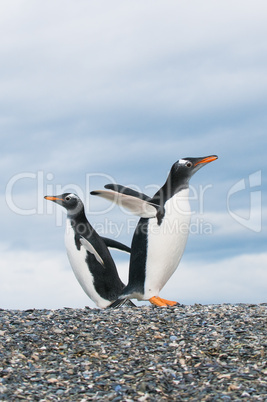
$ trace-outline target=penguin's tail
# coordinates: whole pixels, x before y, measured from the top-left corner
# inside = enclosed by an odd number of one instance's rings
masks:
[[[122,299],[118,299],[109,305],[108,308],[118,308],[123,306],[132,307],[136,307],[136,305],[130,300],[126,298]]]

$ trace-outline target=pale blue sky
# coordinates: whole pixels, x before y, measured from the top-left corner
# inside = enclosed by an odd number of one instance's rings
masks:
[[[43,200],[43,196],[61,189],[79,192],[86,204],[87,216],[98,231],[130,244],[136,219],[103,201],[89,196],[89,192],[111,181],[133,186],[151,195],[165,180],[171,165],[181,157],[217,154],[219,159],[199,171],[192,179],[192,230],[183,259],[175,274],[162,291],[162,295],[184,303],[265,302],[267,293],[266,210],[267,45],[266,2],[257,0],[189,2],[165,1],[54,1],[38,2],[31,1],[5,1],[1,2],[0,80],[1,184],[1,221],[0,308],[49,308],[94,306],[76,282],[66,256],[63,237],[65,216],[59,208]],[[127,276],[127,257],[115,252],[114,257],[125,280]]]

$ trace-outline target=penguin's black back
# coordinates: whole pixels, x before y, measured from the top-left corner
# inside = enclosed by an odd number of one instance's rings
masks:
[[[149,219],[147,218],[141,218],[138,223],[132,241],[131,250],[134,250],[134,253],[131,253],[130,261],[129,278],[128,284],[123,291],[123,295],[127,295],[135,292],[143,294],[144,292],[145,275],[146,269],[147,245],[147,239]],[[134,266],[134,270],[130,268]]]

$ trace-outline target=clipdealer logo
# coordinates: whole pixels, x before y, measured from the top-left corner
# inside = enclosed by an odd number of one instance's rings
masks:
[[[53,183],[55,176],[51,173],[46,173],[42,171],[35,172],[27,172],[19,173],[10,178],[6,187],[6,202],[10,210],[19,215],[28,216],[38,214],[54,214],[53,204],[45,203],[43,196],[49,194],[61,194],[65,192],[75,192],[85,203],[85,209],[90,210],[90,214],[96,215],[105,214],[109,212],[116,206],[112,203],[99,210],[92,211],[89,198],[90,190],[100,181],[112,183],[116,183],[113,177],[102,173],[87,173],[85,177],[85,190],[75,184],[62,185]],[[234,220],[245,228],[255,232],[260,232],[262,228],[262,193],[260,187],[262,182],[261,175],[261,169],[240,180],[231,187],[226,196],[226,204],[228,213]],[[212,188],[212,184],[204,187],[201,186],[197,189],[190,185],[191,194],[188,200],[197,201],[198,215],[204,215],[205,194],[208,189]],[[28,204],[21,204],[21,200],[18,189],[22,187],[25,182],[32,184],[32,189],[35,195],[32,205]],[[242,196],[244,200],[249,196],[249,207],[242,210],[234,207],[234,198]],[[56,225],[61,227],[65,213],[63,209],[59,208],[56,211]],[[145,191],[148,190],[158,191],[159,186],[154,184],[146,186]],[[213,233],[211,222],[208,230],[202,231],[199,230],[202,234],[207,232]],[[136,186],[130,185],[128,186],[134,188],[138,191],[143,192]],[[206,224],[202,219],[197,223],[203,228],[203,221]],[[123,208],[125,214],[132,215]],[[190,211],[193,214],[197,211]]]
[[[84,202],[85,209],[91,216],[108,215],[114,208],[119,207],[127,219],[124,218],[124,223],[118,222],[114,222],[108,219],[100,219],[100,222],[95,224],[97,231],[101,233],[109,232],[117,236],[123,231],[127,230],[127,234],[135,228],[138,218],[121,205],[117,206],[113,203],[101,202],[96,197],[94,201],[89,195],[91,190],[104,185],[99,183],[112,183],[116,184],[115,178],[103,173],[86,173],[83,187],[76,184],[70,184],[63,185],[55,183],[55,175],[50,172],[38,171],[36,172],[22,172],[15,175],[10,178],[6,186],[6,192],[5,196],[7,205],[12,212],[18,215],[28,216],[37,215],[55,215],[55,220],[56,226],[62,226],[64,223],[66,212],[64,208],[58,208],[52,203],[47,203],[44,199],[44,195],[57,195],[67,192],[72,192],[77,194]],[[173,208],[177,211],[178,215],[192,215],[197,214],[201,216],[204,214],[204,209],[206,195],[207,191],[212,189],[212,184],[204,186],[200,185],[196,187],[190,185],[190,190],[189,201],[194,201],[194,208],[189,212],[184,206],[183,199],[181,196],[181,204],[174,204]],[[200,218],[196,218],[190,223],[189,230],[191,234],[211,234],[213,231],[212,223],[207,222]],[[182,224],[178,221],[166,229],[169,231],[181,231],[185,230]],[[146,192],[153,193],[157,192],[161,187],[157,184],[148,184],[144,190]],[[32,196],[26,200],[24,196],[25,188],[30,188]],[[144,191],[134,184],[125,184],[128,187],[140,192]]]

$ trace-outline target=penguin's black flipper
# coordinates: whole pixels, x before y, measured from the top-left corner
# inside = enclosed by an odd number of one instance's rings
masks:
[[[108,184],[104,186],[107,189],[112,190],[116,192],[131,196],[144,200],[149,202],[152,199],[144,193],[138,192],[128,187],[118,184]]]
[[[147,218],[152,218],[157,216],[157,214],[161,209],[159,205],[155,204],[149,200],[140,198],[135,195],[137,194],[141,194],[133,190],[127,189],[134,193],[134,195],[124,194],[126,193],[109,190],[99,190],[93,191],[89,194],[99,196],[117,204],[129,210],[134,214],[140,217]]]
[[[124,306],[131,307],[136,307],[136,306],[130,299],[126,299],[127,298],[123,299],[118,299],[110,305],[109,304],[108,308],[116,308]]]
[[[101,237],[104,242],[105,242],[106,246],[112,248],[116,249],[130,253],[131,252],[131,248],[125,245],[124,244],[112,239],[104,237]]]

